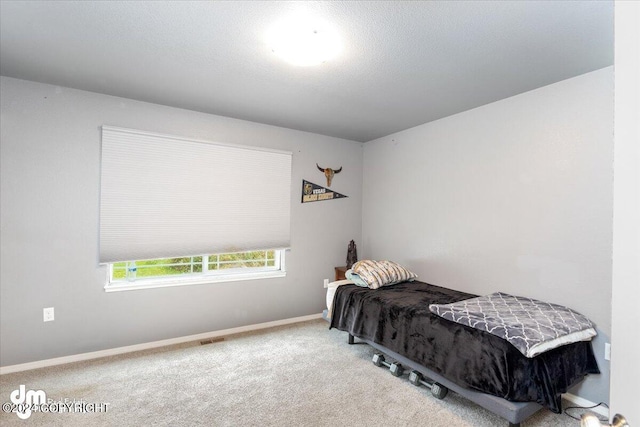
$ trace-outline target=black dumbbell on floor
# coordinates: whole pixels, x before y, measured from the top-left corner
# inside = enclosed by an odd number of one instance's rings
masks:
[[[404,369],[401,364],[396,362],[392,363],[386,362],[384,355],[379,353],[374,354],[372,361],[377,367],[384,366],[388,367],[392,375],[399,377],[404,373]]]
[[[413,385],[418,386],[423,385],[427,387],[431,390],[432,395],[438,399],[442,399],[446,396],[448,392],[448,388],[436,382],[430,383],[424,380],[422,374],[414,370],[409,375],[409,380]]]

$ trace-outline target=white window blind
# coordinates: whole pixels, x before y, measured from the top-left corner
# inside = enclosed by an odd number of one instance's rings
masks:
[[[291,153],[251,147],[213,143],[107,126],[103,126],[100,210],[100,263],[255,250],[288,248],[290,238]]]

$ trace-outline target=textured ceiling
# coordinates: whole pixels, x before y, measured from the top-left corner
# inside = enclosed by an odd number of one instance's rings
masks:
[[[0,71],[2,75],[91,91],[360,141],[367,141],[613,64],[613,2],[592,1],[532,1],[292,2],[133,2],[1,1],[0,6]],[[273,23],[301,9],[332,23],[338,30],[345,46],[340,57],[316,67],[294,67],[277,58],[264,43],[265,34]]]

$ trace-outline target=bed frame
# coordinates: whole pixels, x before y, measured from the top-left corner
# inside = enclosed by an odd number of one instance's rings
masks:
[[[461,387],[453,382],[443,377],[437,373],[395,352],[388,349],[381,345],[369,340],[358,338],[359,342],[365,343],[383,353],[406,367],[410,368],[419,372],[424,376],[446,387],[450,390],[488,410],[509,422],[509,427],[520,427],[520,423],[527,419],[543,407],[536,402],[512,402],[502,398],[484,393],[475,391]],[[348,344],[356,344],[355,337],[348,333]],[[323,318],[330,322],[326,308],[323,312]]]

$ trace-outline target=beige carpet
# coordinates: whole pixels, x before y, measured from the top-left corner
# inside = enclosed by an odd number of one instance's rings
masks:
[[[367,344],[348,345],[346,333],[329,329],[325,321],[319,320],[228,337],[223,341],[205,345],[196,342],[61,366],[0,376],[0,401],[9,402],[11,392],[23,383],[27,389],[42,390],[54,401],[83,401],[90,406],[108,403],[107,413],[34,413],[24,422],[16,414],[1,412],[0,419],[1,426],[342,426],[508,426],[507,422],[451,392],[443,401],[433,398],[428,389],[411,385],[406,378],[396,378],[371,363],[373,351]],[[579,421],[543,410],[525,422],[522,426],[579,426]]]

